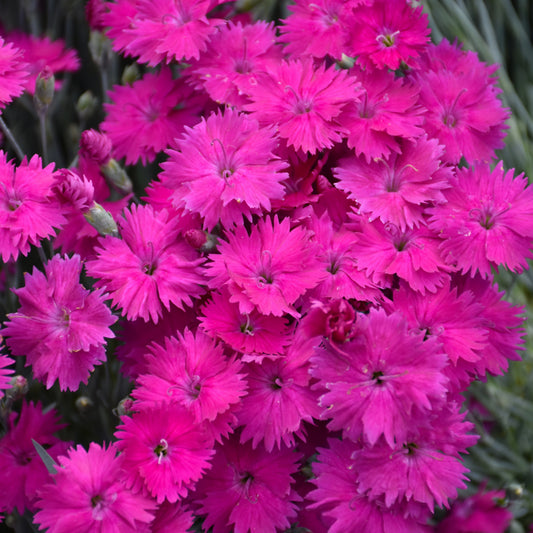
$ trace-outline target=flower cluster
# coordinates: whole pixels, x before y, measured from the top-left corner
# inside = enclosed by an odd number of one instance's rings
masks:
[[[12,356],[24,356],[37,381],[75,391],[105,359],[113,323],[120,322],[116,355],[133,386],[111,444],[69,447],[52,434],[58,427],[51,414],[27,403],[17,423],[11,418],[0,444],[0,458],[22,482],[2,510],[37,511],[35,522],[49,531],[185,532],[198,518],[212,533],[271,533],[312,523],[314,533],[427,533],[436,507],[449,508],[468,479],[461,455],[477,442],[461,396],[473,381],[504,372],[523,346],[522,310],[506,302],[492,278],[499,267],[522,273],[533,256],[533,187],[496,161],[495,150],[502,148],[509,113],[500,100],[495,70],[455,43],[431,44],[426,15],[409,0],[296,1],[280,28],[236,14],[219,0],[119,0],[88,2],[93,29],[106,32],[115,50],[150,67],[137,81],[110,89],[100,130],[82,134],[77,168],[54,172],[36,156],[17,165],[0,152],[1,205],[0,252],[4,261],[24,256],[43,239],[52,238],[61,251],[25,277],[25,286],[14,291],[21,306],[8,316],[1,331]],[[0,85],[0,105],[19,95],[29,72],[13,46],[0,41],[0,61],[11,62]],[[161,170],[137,199],[117,168],[120,157],[128,164],[161,161]],[[57,462],[55,475],[31,474],[23,466],[35,458],[26,441],[36,434]],[[75,59],[64,57],[63,69],[74,68]],[[449,523],[456,521],[460,506],[454,503]],[[481,509],[489,493],[474,500]]]

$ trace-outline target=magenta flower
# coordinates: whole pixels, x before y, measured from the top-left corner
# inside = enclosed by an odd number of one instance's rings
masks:
[[[533,201],[533,188],[528,186],[528,179],[521,174],[515,178],[513,169],[504,173],[502,161],[493,170],[486,164],[471,168],[463,168],[458,170],[455,178],[450,181],[452,187],[444,193],[448,202],[430,209],[430,226],[445,239],[441,246],[444,257],[465,275],[468,271],[472,277],[478,270],[482,277],[488,277],[492,269],[502,265],[511,270],[519,273],[528,268],[527,259],[533,258],[533,212],[531,208]]]
[[[382,434],[391,447],[397,442],[404,442],[413,418],[425,416],[445,400],[447,380],[442,371],[447,362],[447,357],[442,352],[435,338],[424,339],[424,333],[409,330],[405,320],[398,312],[387,316],[383,310],[371,310],[369,314],[358,317],[354,339],[338,348],[335,344],[329,344],[312,358],[312,375],[321,381],[327,392],[321,396],[319,403],[323,410],[321,418],[331,418],[328,428],[341,431],[354,441],[362,438],[373,446]]]
[[[125,157],[127,165],[135,163],[140,159],[145,164],[154,160],[156,156],[170,145],[174,138],[179,136],[183,131],[185,126],[190,126],[196,122],[205,98],[194,95],[192,90],[181,80],[173,80],[170,69],[163,68],[157,73],[148,73],[130,86],[116,86],[108,93],[112,103],[104,104],[106,116],[101,125],[102,130],[107,134],[113,143],[114,153],[117,158]]]
[[[249,87],[257,82],[256,77],[258,72],[262,72],[273,66],[281,60],[283,56],[282,48],[277,46],[274,25],[260,20],[254,23],[242,26],[240,22],[229,20],[226,25],[219,27],[208,43],[206,52],[201,55],[199,60],[192,65],[190,75],[195,86],[203,87],[214,101],[241,109],[244,104],[249,102],[247,95],[249,91]]]
[[[158,508],[154,519],[150,526],[150,533],[186,533],[192,529],[194,518],[192,513],[185,505],[180,502],[176,503],[171,503],[165,500]]]
[[[65,533],[75,531],[79,533],[129,533],[133,531],[145,531],[149,523],[153,520],[154,502],[141,494],[136,494],[126,489],[123,482],[124,474],[123,467],[124,457],[116,454],[116,449],[112,444],[106,448],[92,442],[87,452],[80,446],[68,450],[68,456],[59,457],[60,466],[53,477],[53,481],[44,486],[40,493],[40,499],[37,504],[40,509],[35,516],[36,523],[45,528],[50,533]]]
[[[282,35],[278,40],[286,44],[285,51],[295,57],[309,55],[319,58],[329,55],[339,61],[343,53],[347,51],[347,44],[353,22],[353,10],[359,4],[368,2],[368,0],[319,0],[311,3],[306,0],[296,0],[295,4],[287,6],[291,14],[284,22],[280,29]]]
[[[49,409],[44,413],[41,405],[23,402],[19,417],[15,422],[16,414],[12,414],[8,421],[7,433],[0,438],[0,491],[2,498],[0,509],[12,512],[15,508],[21,514],[27,509],[34,512],[39,489],[49,480],[49,475],[45,465],[37,453],[31,439],[46,448],[48,454],[55,460],[59,455],[63,455],[69,446],[69,442],[63,442],[53,434],[65,426],[59,423],[57,412],[53,409]]]
[[[138,0],[134,3],[118,1],[117,9],[122,4],[134,4],[131,11],[133,16],[128,27],[124,29],[122,39],[124,51],[129,55],[138,56],[138,61],[153,66],[163,62],[186,60],[193,58],[198,59],[200,52],[205,51],[208,39],[224,21],[220,19],[208,19],[206,15],[212,7],[212,0]]]
[[[11,382],[14,372],[14,368],[6,368],[14,365],[15,361],[10,357],[6,355],[0,354],[0,391],[11,388]],[[1,391],[0,393],[0,400],[2,395]]]
[[[265,448],[269,452],[275,447],[282,448],[282,441],[286,446],[294,447],[296,435],[305,441],[305,433],[304,422],[313,423],[313,418],[318,418],[320,413],[317,401],[318,394],[310,389],[309,358],[313,354],[314,340],[297,333],[295,338],[284,357],[263,360],[261,364],[251,363],[247,365],[248,395],[242,400],[242,406],[237,414],[240,424],[244,425],[241,435],[241,442],[251,439],[254,449],[263,439]]]
[[[131,418],[124,416],[115,434],[118,440],[117,445],[124,459],[124,477],[126,485],[135,492],[142,490],[148,493],[160,503],[166,500],[174,502],[187,495],[188,491],[210,466],[209,461],[214,452],[207,434],[188,411],[176,404],[162,404],[154,408],[147,409],[134,414]]]
[[[266,74],[257,78],[257,84],[250,88],[250,96],[252,103],[244,106],[261,125],[277,125],[279,136],[287,140],[287,144],[295,148],[314,153],[325,148],[331,148],[335,142],[339,142],[347,131],[339,122],[338,118],[346,104],[358,99],[360,95],[360,87],[355,77],[349,76],[345,70],[339,71],[332,67],[326,70],[324,62],[317,69],[309,58],[304,60],[281,61]]]
[[[464,51],[456,44],[444,40],[438,45],[428,46],[427,54],[420,59],[420,68],[416,71],[415,80],[420,88],[420,104],[426,108],[424,128],[430,137],[436,138],[446,147],[445,160],[457,165],[463,157],[470,163],[478,161],[489,161],[495,157],[494,149],[500,149],[504,147],[503,139],[506,127],[504,123],[509,116],[509,110],[504,108],[498,96],[501,90],[494,86],[498,78],[493,75],[499,66],[483,64],[474,52]]]
[[[115,337],[110,327],[116,320],[104,302],[105,296],[101,290],[89,291],[79,281],[82,267],[79,255],[75,255],[71,258],[65,258],[55,255],[45,266],[45,274],[34,268],[32,275],[25,275],[25,287],[13,290],[20,300],[20,309],[15,313],[10,313],[1,333],[7,337],[6,342],[13,354],[19,356],[26,355],[26,365],[31,365],[36,378],[44,381],[47,388],[51,387],[57,378],[61,390],[77,390],[81,382],[86,383],[90,373],[96,365],[105,361],[105,338]]]
[[[2,77],[0,81],[0,109],[4,108],[6,104],[9,104],[14,98],[19,96],[23,93],[27,79],[29,74],[30,66],[23,61],[23,52],[14,47],[12,43],[6,43],[0,36],[0,72],[2,72]]]
[[[141,317],[146,322],[150,320],[157,323],[164,307],[169,311],[171,303],[181,308],[185,305],[192,306],[192,300],[203,293],[203,278],[199,267],[203,261],[192,247],[178,237],[179,221],[175,218],[170,219],[166,209],[155,213],[151,206],[139,206],[133,205],[130,211],[124,211],[124,217],[118,221],[122,239],[110,236],[100,239],[100,247],[96,248],[97,257],[85,263],[89,275],[98,279],[96,287],[105,287],[110,294],[113,304],[121,308],[123,314],[129,321]]]
[[[323,275],[315,255],[315,249],[310,240],[310,233],[299,226],[291,230],[289,218],[280,221],[275,217],[271,219],[264,219],[252,227],[250,235],[243,226],[237,227],[234,232],[228,234],[228,242],[221,242],[218,247],[220,253],[210,255],[212,263],[208,265],[208,275],[214,278],[210,283],[215,289],[227,285],[231,296],[230,301],[238,302],[242,313],[251,313],[255,307],[260,313],[280,316],[285,313],[297,314],[293,305],[300,296],[319,282]]]
[[[252,214],[260,215],[271,208],[271,200],[284,197],[284,189],[281,183],[288,175],[282,171],[287,165],[272,153],[279,143],[275,138],[273,128],[260,128],[258,121],[228,108],[223,114],[214,113],[191,129],[187,128],[183,138],[177,141],[179,151],[169,150],[170,160],[162,165],[163,171],[160,176],[164,184],[175,190],[172,197],[176,207],[183,207],[204,217],[204,227],[210,231],[219,222],[223,225],[242,224],[242,216],[251,219]]]
[[[422,12],[422,6],[414,7],[407,0],[375,0],[370,5],[361,7],[357,9],[353,19],[353,24],[347,53],[351,56],[358,56],[357,61],[363,66],[375,65],[379,69],[388,68],[394,70],[398,69],[402,62],[410,66],[414,65],[413,59],[419,56],[425,49],[429,41],[428,15]]]
[[[298,456],[294,451],[284,447],[280,450],[268,453],[261,447],[253,449],[249,443],[239,444],[237,436],[218,447],[213,462],[213,467],[198,484],[197,495],[203,495],[198,502],[200,506],[199,513],[207,515],[203,525],[206,530],[213,526],[213,533],[225,533],[229,530],[239,533],[258,531],[262,533],[275,533],[290,527],[291,520],[296,517],[296,502],[300,499],[291,486],[294,481],[292,477],[298,470]]]
[[[25,33],[16,31],[5,35],[6,40],[12,43],[23,52],[23,60],[28,63],[29,77],[25,84],[25,88],[30,94],[34,94],[35,90],[35,82],[40,73],[47,67],[52,74],[57,74],[63,72],[74,72],[78,70],[80,65],[79,59],[75,50],[67,49],[63,40],[59,39],[53,41],[47,36],[39,37]],[[58,79],[56,82],[56,89],[60,89],[61,83]]]
[[[335,176],[339,181],[337,187],[348,192],[350,197],[360,203],[360,211],[371,220],[378,218],[385,224],[392,223],[402,231],[425,223],[423,216],[426,208],[430,205],[446,203],[443,190],[450,187],[449,180],[452,175],[451,168],[442,166],[440,160],[444,149],[433,139],[428,140],[425,136],[413,141],[405,141],[396,143],[401,152],[391,154],[387,160],[380,159],[368,162],[356,157],[342,159],[334,172]]]
[[[223,348],[204,333],[200,331],[194,334],[186,328],[182,336],[178,331],[177,337],[165,338],[164,344],[153,344],[148,349],[150,353],[146,357],[146,372],[137,379],[138,388],[131,393],[137,400],[136,404],[143,410],[157,403],[177,403],[190,412],[198,424],[204,421],[214,421],[216,417],[238,404],[246,389],[246,382],[244,374],[240,373],[242,364],[233,358],[229,359],[224,355]]]
[[[60,205],[52,193],[52,189],[55,183],[52,164],[43,168],[41,159],[36,155],[28,162],[25,158],[17,168],[13,162],[7,162],[7,155],[0,149],[0,254],[4,263],[11,258],[17,259],[19,254],[27,255],[31,245],[39,245],[39,240],[55,235],[55,228],[61,227],[66,221],[61,212]]]
[[[315,477],[310,481],[318,487],[306,496],[314,502],[310,507],[322,509],[324,517],[328,517],[333,524],[327,529],[327,533],[431,533],[431,529],[425,525],[430,516],[429,511],[412,502],[388,506],[380,499],[370,499],[359,489],[358,472],[354,467],[353,456],[358,454],[360,447],[349,440],[337,440],[329,439],[329,449],[319,449],[317,461],[312,463]]]
[[[359,101],[348,106],[342,116],[342,124],[349,129],[347,142],[349,147],[354,149],[356,155],[364,155],[367,163],[379,158],[388,158],[391,152],[401,153],[401,147],[398,143],[398,137],[413,139],[420,136],[425,132],[422,128],[424,108],[418,105],[418,99],[419,87],[413,83],[406,82],[404,78],[395,78],[394,74],[386,70],[379,70],[369,66],[364,70],[355,66],[352,70],[357,76],[365,92],[360,97]]]

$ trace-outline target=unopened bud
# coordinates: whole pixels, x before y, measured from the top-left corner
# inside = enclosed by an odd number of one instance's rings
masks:
[[[94,94],[90,91],[86,91],[79,96],[76,106],[76,109],[80,119],[85,121],[89,119],[94,113],[98,106],[98,100]]]
[[[351,57],[350,57],[343,53],[341,57],[340,61],[338,61],[338,66],[341,68],[345,69],[349,69],[353,67],[355,63],[355,59]]]
[[[34,97],[34,101],[37,111],[40,113],[47,110],[53,99],[55,88],[55,78],[52,71],[49,67],[45,67],[39,74],[36,80]]]
[[[121,81],[123,85],[131,85],[140,78],[140,74],[139,69],[137,63],[132,63],[134,64],[126,66],[121,77]]]
[[[88,411],[94,404],[94,403],[89,397],[85,396],[81,396],[76,399],[75,404],[75,405],[79,412],[83,413]]]
[[[89,129],[82,132],[80,140],[80,152],[86,157],[95,161],[100,165],[105,165],[111,158],[112,143],[110,139],[104,134],[93,129]]]
[[[113,411],[114,414],[119,417],[124,415],[127,416],[131,415],[134,411],[134,400],[129,396],[124,398],[120,401],[118,405]]]
[[[26,395],[29,389],[28,381],[24,376],[20,375],[16,375],[11,378],[10,383],[10,388],[6,392],[6,397],[10,398],[15,401],[21,398]]]
[[[131,193],[133,189],[133,185],[129,177],[126,172],[115,159],[110,159],[101,169],[104,176],[110,185],[119,190],[122,194],[127,195]]]
[[[200,249],[207,241],[207,234],[205,231],[198,229],[191,229],[186,231],[184,235],[185,239],[193,248]]]
[[[109,39],[102,33],[98,31],[92,31],[90,34],[89,45],[89,49],[92,57],[94,61],[98,66],[102,68],[106,68],[111,54],[111,43]]]
[[[240,13],[245,12],[247,12],[251,10],[259,4],[262,0],[237,0],[235,4],[235,10]]]
[[[81,176],[73,170],[69,169],[59,169],[56,174],[56,184],[55,189],[61,200],[82,212],[87,212],[94,202],[94,185],[85,176]]]
[[[97,230],[99,234],[103,236],[110,235],[115,237],[119,236],[118,228],[111,214],[107,211],[98,203],[94,202],[92,206],[84,215],[85,219]]]

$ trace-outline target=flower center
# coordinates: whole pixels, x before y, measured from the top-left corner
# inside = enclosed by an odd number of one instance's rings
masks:
[[[154,452],[158,457],[158,464],[161,464],[162,459],[168,455],[168,442],[164,439],[162,437],[159,444],[154,448]]]
[[[401,32],[398,30],[394,32],[390,32],[389,30],[385,30],[382,34],[379,34],[375,39],[385,47],[389,48],[395,45],[397,35]]]

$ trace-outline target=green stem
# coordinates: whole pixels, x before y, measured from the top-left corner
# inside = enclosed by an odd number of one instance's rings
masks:
[[[16,154],[21,162],[24,158],[24,154],[18,143],[15,139],[9,128],[0,115],[0,127],[2,131],[8,140]]]

